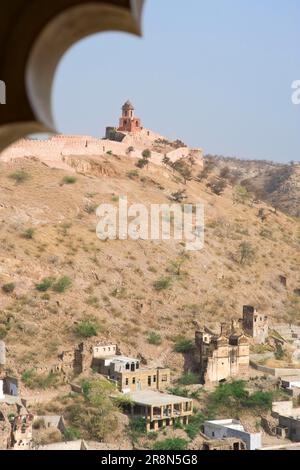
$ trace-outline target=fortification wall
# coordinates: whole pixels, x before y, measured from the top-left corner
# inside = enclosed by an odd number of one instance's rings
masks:
[[[152,131],[148,129],[143,128],[140,132],[136,133],[129,133],[125,134],[125,136],[122,142],[123,143],[127,145],[127,147],[131,146],[144,150],[147,146],[151,146],[155,141],[156,140],[165,138],[159,134]]]
[[[250,360],[250,365],[255,369],[266,374],[271,375],[277,378],[287,376],[292,376],[290,375],[297,376],[295,375],[300,376],[300,369],[294,368],[273,368],[257,364],[254,360]]]
[[[101,156],[109,153],[138,159],[142,158],[143,149],[147,148],[144,141],[147,131],[143,130],[140,134],[127,135],[122,142],[113,141],[104,139],[98,139],[88,136],[70,136],[58,135],[46,140],[23,139],[9,147],[5,151],[0,154],[0,160],[7,162],[16,159],[26,157],[34,157],[38,158],[50,167],[61,168],[68,168],[68,165],[63,162],[63,157],[70,156]],[[202,154],[200,150],[190,149],[187,147],[182,147],[166,154],[172,162],[189,155],[197,155],[199,159],[198,163],[201,163]],[[151,162],[157,165],[162,165],[163,153],[151,152]],[[135,147],[135,142],[141,142],[141,148]],[[129,147],[133,147],[134,151],[128,152]],[[159,135],[152,133],[152,138],[156,137]]]

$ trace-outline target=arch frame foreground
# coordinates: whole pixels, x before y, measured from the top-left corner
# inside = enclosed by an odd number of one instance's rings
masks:
[[[51,133],[56,131],[51,108],[51,100],[52,86],[56,69],[64,53],[76,42],[92,34],[107,31],[121,31],[141,36],[141,22],[144,0],[50,0],[5,0],[7,6],[0,20],[0,79],[4,81],[7,91],[6,104],[0,106],[0,151],[19,139],[33,133]]]

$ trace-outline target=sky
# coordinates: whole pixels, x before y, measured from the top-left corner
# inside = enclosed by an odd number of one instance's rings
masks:
[[[190,146],[203,148],[205,153],[256,159],[266,159],[279,162],[300,161],[300,106],[292,103],[292,82],[300,79],[300,0],[147,0],[143,16],[143,38],[119,32],[100,33],[84,39],[73,46],[63,57],[57,69],[53,89],[53,112],[58,131],[70,134],[85,134],[103,138],[106,126],[117,126],[123,103],[129,98],[135,106],[136,115],[142,119],[142,125],[173,140],[179,138]]]

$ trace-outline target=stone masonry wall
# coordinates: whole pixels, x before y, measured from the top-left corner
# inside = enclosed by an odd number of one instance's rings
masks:
[[[72,156],[98,156],[105,155],[109,152],[121,156],[126,156],[132,158],[142,158],[142,152],[147,146],[142,144],[143,140],[135,140],[131,135],[126,136],[122,142],[118,142],[102,139],[98,139],[88,136],[70,136],[58,135],[46,140],[22,139],[6,149],[5,151],[0,154],[0,160],[6,162],[20,158],[27,157],[36,157],[51,167],[69,169],[69,166],[64,161],[63,157]],[[200,165],[202,161],[202,152],[184,147],[168,153],[167,155],[173,162],[183,157],[186,157],[191,151],[199,160]],[[162,165],[163,153],[152,152],[151,162],[158,165]],[[133,147],[134,151],[128,152],[129,147]]]

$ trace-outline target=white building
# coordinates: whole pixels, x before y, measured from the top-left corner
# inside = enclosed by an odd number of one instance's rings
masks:
[[[106,343],[108,344],[100,343],[93,347],[93,358],[95,359],[99,359],[101,358],[115,356],[117,353],[117,348],[116,344],[114,344]]]
[[[296,388],[300,388],[300,376],[298,375],[294,375],[296,376],[284,376],[281,380],[282,387],[288,389]]]
[[[261,437],[261,433],[252,433],[246,432],[243,426],[238,420],[230,419],[224,419],[226,420],[205,421],[204,426],[204,433],[208,438],[213,439],[221,439],[234,437],[242,440],[246,445],[247,450],[253,450],[258,449],[262,447]]]
[[[104,366],[110,368],[110,373],[113,374],[113,372],[123,373],[127,371],[132,372],[134,372],[140,368],[140,361],[137,359],[124,356],[119,355],[121,356],[115,356],[108,358],[104,359]]]

